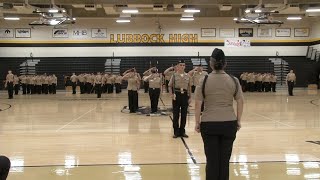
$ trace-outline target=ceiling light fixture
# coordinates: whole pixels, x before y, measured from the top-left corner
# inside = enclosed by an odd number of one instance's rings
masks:
[[[246,9],[245,12],[246,13],[250,13],[252,11],[250,9]]]
[[[56,25],[60,23],[61,22],[54,19],[50,21],[49,20],[50,25]]]
[[[239,19],[237,18],[232,19],[235,21],[236,21]]]
[[[307,9],[306,12],[320,12],[320,8],[315,8],[317,9]]]
[[[254,13],[261,13],[263,11],[259,9],[258,9],[254,11],[256,12]]]
[[[198,13],[201,11],[198,9],[185,9],[184,12],[189,13]]]
[[[128,19],[117,19],[116,22],[119,23],[127,23],[132,22]]]
[[[135,14],[139,12],[137,9],[126,9],[121,11],[123,12],[121,13],[124,13]]]
[[[4,17],[5,20],[20,20],[20,18],[18,17]]]
[[[287,17],[287,20],[301,20],[303,18],[299,17]]]
[[[192,17],[181,17],[180,20],[183,21],[193,21],[195,19]]]

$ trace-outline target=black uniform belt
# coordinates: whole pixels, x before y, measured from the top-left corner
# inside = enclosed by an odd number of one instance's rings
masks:
[[[159,88],[150,88],[150,87],[148,88],[154,90],[157,89],[161,89]]]
[[[174,91],[177,92],[188,92],[188,90],[184,89],[175,88]]]

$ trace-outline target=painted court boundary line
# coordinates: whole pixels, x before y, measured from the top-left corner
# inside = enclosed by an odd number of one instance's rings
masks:
[[[60,128],[55,131],[58,132],[63,129],[70,124],[82,118],[83,117],[97,108],[97,106],[95,106],[95,107],[89,110],[75,119],[74,119],[68,123],[64,125]],[[102,105],[106,102],[104,102],[100,105]]]
[[[289,127],[295,127],[290,125],[289,125],[285,123],[275,120],[266,116],[264,116],[260,114],[251,112],[251,114],[253,114],[261,117],[275,122],[286,126]]]
[[[197,164],[196,160],[193,155],[190,149],[185,141],[183,137],[180,137],[189,155],[191,159],[194,164]],[[166,106],[161,98],[160,99],[161,101],[164,106],[166,107]],[[172,122],[173,120],[173,119],[171,115],[169,116],[171,120]]]

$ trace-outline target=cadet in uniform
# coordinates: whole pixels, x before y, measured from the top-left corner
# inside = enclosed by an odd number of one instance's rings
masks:
[[[25,96],[26,92],[26,75],[22,75],[21,77],[20,75],[20,78],[22,86],[23,93]]]
[[[9,70],[7,76],[6,75],[5,87],[7,87],[8,91],[8,93],[9,99],[13,99],[13,89],[14,75],[13,75],[11,70]]]
[[[70,78],[70,79],[72,83],[72,89],[73,93],[71,94],[76,94],[76,90],[77,80],[78,79],[76,75],[75,74],[74,72],[73,74]]]
[[[122,77],[121,75],[117,75],[115,80],[116,92],[117,94],[121,92]]]
[[[97,94],[97,98],[101,98],[101,89],[102,81],[102,77],[100,72],[99,71],[95,77],[94,81],[95,89]]]
[[[166,89],[167,93],[169,93],[169,86],[168,85],[171,78],[175,70],[175,67],[173,66],[171,67],[170,67],[163,72],[165,73],[163,73],[165,77],[165,81]]]
[[[133,68],[128,70],[123,73],[123,79],[128,81],[128,87],[127,85],[128,95],[128,103],[130,111],[130,113],[135,113],[138,109],[138,92],[140,85],[141,79],[140,75],[136,72],[135,68]]]
[[[147,70],[143,73],[143,79],[144,79],[153,73],[150,71],[154,69],[154,67],[153,67]],[[149,82],[147,81],[143,81],[144,91],[144,93],[148,93],[149,87]]]
[[[203,79],[196,88],[195,95],[195,131],[201,132],[206,158],[206,180],[229,180],[229,162],[231,155],[234,141],[236,137],[237,130],[239,130],[241,126],[241,118],[243,110],[243,93],[238,79],[225,73],[224,68],[225,70],[226,65],[224,52],[220,49],[215,48],[210,59],[210,65],[214,71]],[[200,112],[202,101],[205,101],[205,109],[201,117]],[[235,99],[237,103],[237,114],[235,114],[233,107],[233,100]]]
[[[160,95],[162,91],[162,75],[158,73],[156,67],[149,69],[151,74],[145,77],[144,80],[146,82],[148,82],[149,86],[149,94],[151,105],[151,113],[156,113],[158,109],[158,103]]]
[[[204,77],[208,74],[205,70],[204,72],[203,69],[201,65],[200,65],[196,67],[187,74],[191,75],[189,76],[192,77],[192,93],[194,93],[196,87],[199,83],[199,80]]]
[[[262,73],[258,73],[256,78],[257,90],[258,92],[262,92],[262,78],[263,78],[261,74]]]
[[[18,95],[20,86],[19,81],[19,79],[17,75],[14,75],[14,82],[13,80],[14,84],[13,82],[14,86],[15,95]]]
[[[271,84],[272,92],[276,92],[276,88],[277,76],[275,74],[271,74],[271,79],[270,77]]]
[[[293,90],[294,86],[296,83],[296,76],[294,72],[293,74],[293,70],[290,70],[290,73],[287,74],[286,79],[286,83],[288,87],[288,92],[290,96],[293,96]]]
[[[53,79],[53,83],[52,86],[53,90],[53,94],[56,94],[57,78],[54,73],[53,75],[52,75]]]
[[[185,64],[184,60],[180,60],[178,65],[177,66],[177,70],[172,76],[168,85],[169,87],[169,91],[172,97],[173,103],[172,101],[173,109],[173,125],[174,133],[173,138],[181,137],[185,137],[187,138],[188,136],[185,132],[185,128],[187,115],[188,107],[191,99],[191,77],[184,71],[185,69]],[[180,127],[179,125],[179,121],[180,109],[181,111],[181,118]]]

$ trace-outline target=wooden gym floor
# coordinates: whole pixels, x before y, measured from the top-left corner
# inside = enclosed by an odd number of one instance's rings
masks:
[[[127,104],[127,95],[126,91],[119,95],[102,94],[102,99],[96,99],[96,95],[73,95],[69,92],[62,91],[55,95],[19,95],[9,100],[5,91],[1,91],[0,99],[0,154],[8,156],[12,162],[12,166],[8,180],[100,180],[104,179],[113,180],[137,180],[141,179],[152,180],[204,180],[205,164],[205,159],[202,140],[200,134],[194,132],[194,118],[193,107],[191,107],[186,129],[190,137],[186,139],[172,139],[172,125],[170,116],[150,116],[122,113],[121,109]],[[243,118],[242,128],[237,135],[230,164],[230,179],[234,180],[251,179],[264,179],[268,180],[283,179],[320,179],[320,122],[319,91],[309,91],[305,89],[295,89],[293,97],[286,96],[288,92],[284,89],[274,93],[245,93],[245,108]],[[149,97],[140,90],[139,95],[139,106],[149,106]],[[171,103],[168,94],[163,94],[159,105],[163,108],[169,108]]]

